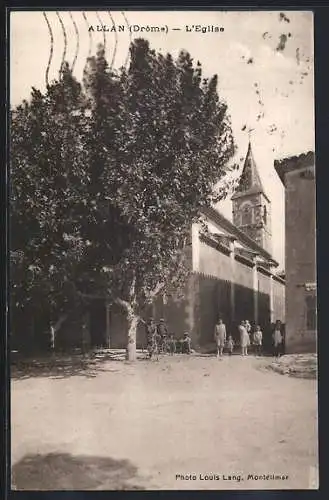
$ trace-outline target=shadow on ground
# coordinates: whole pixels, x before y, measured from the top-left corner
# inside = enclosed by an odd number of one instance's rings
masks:
[[[283,375],[286,375],[297,378],[313,379],[317,378],[317,355],[313,353],[307,354],[301,354],[285,355],[281,357],[274,360],[267,368],[272,370]]]
[[[127,363],[124,350],[107,350],[102,351],[90,352],[84,354],[80,353],[56,353],[46,356],[45,355],[26,358],[22,356],[18,357],[12,357],[11,362],[11,379],[16,380],[21,380],[38,377],[46,377],[56,379],[61,379],[75,376],[79,376],[89,378],[94,378],[102,372],[111,373],[120,371],[120,367],[117,363],[109,364],[109,361],[119,362],[123,364]],[[180,362],[197,357],[198,358],[214,358],[217,354],[194,352],[191,356],[184,354],[177,354],[172,357],[168,355],[160,356],[160,360],[166,358]],[[139,351],[137,357],[138,361],[150,362],[146,352]],[[233,353],[233,356],[240,356],[240,353]],[[157,362],[159,359],[152,359],[152,362]]]
[[[57,354],[41,357],[37,356],[33,358],[16,358],[11,360],[11,378],[20,380],[35,377],[65,378],[73,376],[83,376],[89,378],[94,378],[101,372],[115,372],[119,371],[114,367],[104,366],[106,361],[118,361],[125,362],[125,357],[124,353],[106,352],[105,353],[71,354]]]
[[[90,456],[75,456],[68,454],[52,453],[45,455],[37,454],[27,455],[12,467],[12,490],[108,490],[144,490],[145,488],[136,484],[138,478],[137,467],[128,460],[116,460],[109,458]]]

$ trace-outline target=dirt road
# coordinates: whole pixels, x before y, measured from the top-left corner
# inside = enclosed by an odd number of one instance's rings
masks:
[[[158,362],[139,361],[133,364],[116,361],[106,361],[95,372],[62,378],[38,377],[12,381],[12,458],[14,486],[18,489],[219,489],[294,489],[317,488],[317,406],[316,381],[290,378],[265,369],[268,359],[244,358],[239,356],[225,357],[220,361],[210,357],[176,355],[172,357],[164,357]]]

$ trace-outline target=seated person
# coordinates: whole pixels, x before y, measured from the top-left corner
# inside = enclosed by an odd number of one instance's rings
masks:
[[[188,332],[185,332],[183,336],[182,343],[182,353],[190,354],[191,352],[191,338]]]

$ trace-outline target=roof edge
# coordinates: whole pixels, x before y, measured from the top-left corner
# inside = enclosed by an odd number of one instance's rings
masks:
[[[265,191],[260,188],[259,188],[253,187],[255,188],[250,188],[249,190],[242,192],[238,191],[234,192],[230,199],[232,200],[239,199],[239,198],[246,197],[250,195],[261,194],[265,197],[268,202],[271,203],[271,202]]]
[[[278,267],[279,263],[271,256],[272,255],[260,246],[252,239],[239,229],[230,221],[225,217],[217,210],[213,207],[203,207],[202,212],[206,215],[212,220],[219,225],[222,225],[242,242],[258,253],[263,257],[269,261],[274,267]]]
[[[275,160],[274,163],[274,167],[283,184],[285,179],[285,174],[289,172],[315,166],[315,155],[314,151],[308,151],[308,152],[293,156]]]

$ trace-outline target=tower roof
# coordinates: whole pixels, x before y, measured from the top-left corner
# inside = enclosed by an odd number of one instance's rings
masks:
[[[265,193],[258,171],[253,155],[250,141],[249,140],[248,148],[238,186],[236,190],[231,199],[235,199],[249,194],[256,194],[261,193],[268,199],[267,195]]]

